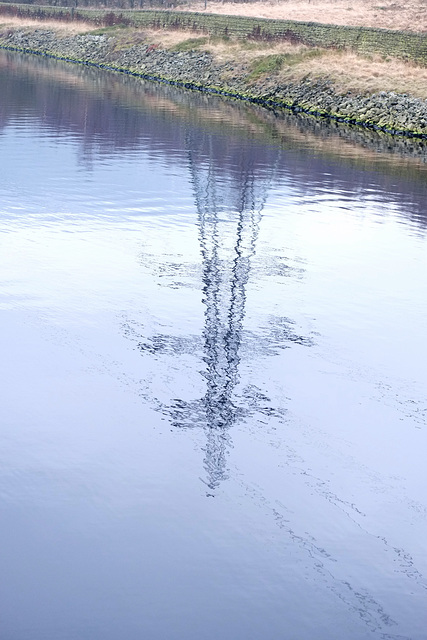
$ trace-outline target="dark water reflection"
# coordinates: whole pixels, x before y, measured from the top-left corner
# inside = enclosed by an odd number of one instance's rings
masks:
[[[292,169],[282,167],[308,197],[320,189],[326,193],[338,189],[345,194],[347,190],[353,194],[355,183],[361,192],[380,191],[382,200],[400,204],[406,214],[425,227],[427,215],[424,203],[427,153],[427,143],[421,140],[390,137],[379,133],[316,120],[308,117],[273,113],[240,103],[222,102],[217,98],[189,92],[179,95],[173,87],[135,81],[126,77],[111,75],[100,77],[94,69],[60,67],[53,61],[45,61],[3,52],[0,62],[2,97],[0,117],[0,129],[22,117],[31,117],[55,134],[76,135],[79,141],[81,158],[87,170],[95,153],[98,162],[102,156],[121,151],[137,150],[141,144],[154,153],[164,149],[166,162],[185,162],[187,144],[185,123],[189,121],[196,129],[207,127],[211,134],[232,135],[235,140],[250,140],[260,166],[270,163],[270,154],[265,144],[281,145],[285,161],[291,161]],[[226,150],[216,156],[218,167],[225,160]],[[143,100],[140,93],[141,84],[144,88]]]
[[[0,635],[7,640],[180,638],[366,640],[423,640],[426,626],[426,504],[425,500],[427,267],[425,229],[427,218],[426,148],[420,143],[264,111],[255,107],[0,51],[1,247],[0,307],[2,352],[1,554]]]

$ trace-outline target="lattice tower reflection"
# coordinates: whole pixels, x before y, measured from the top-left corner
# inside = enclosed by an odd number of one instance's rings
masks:
[[[233,393],[239,379],[240,350],[246,299],[246,289],[251,267],[251,259],[255,253],[263,207],[279,160],[280,149],[271,149],[268,158],[258,159],[251,145],[227,144],[223,138],[190,132],[187,136],[187,148],[198,217],[199,237],[203,268],[203,297],[205,323],[203,333],[206,391],[204,396],[196,405],[181,406],[175,414],[176,425],[199,426],[201,417],[207,440],[204,461],[209,489],[212,493],[227,476],[227,451],[231,444],[229,432],[241,411],[234,400]]]

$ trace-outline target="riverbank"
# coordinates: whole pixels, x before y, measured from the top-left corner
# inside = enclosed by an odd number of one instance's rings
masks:
[[[196,37],[193,32],[114,27],[95,30],[84,33],[75,33],[59,29],[12,24],[3,24],[0,29],[0,46],[7,49],[42,55],[95,66],[194,89],[227,95],[259,103],[268,107],[290,109],[397,134],[427,138],[427,69],[412,63],[395,60],[370,59],[351,52],[332,51],[295,42],[277,42],[273,43],[240,41],[224,38]],[[376,65],[377,76],[368,76],[365,87],[356,73],[349,71],[350,83],[332,71],[334,58],[341,62],[341,69],[345,69],[351,59],[354,68],[358,68],[363,60],[370,69]],[[391,90],[400,87],[398,78],[387,77],[387,73],[396,68],[406,87],[410,86],[411,72],[419,86],[415,92]]]

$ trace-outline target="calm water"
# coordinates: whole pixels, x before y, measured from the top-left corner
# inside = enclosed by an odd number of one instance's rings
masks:
[[[363,132],[351,132],[234,103],[94,71],[0,52],[0,335],[1,345],[0,640],[425,640],[427,624],[426,430],[427,408],[427,156],[418,143],[397,143]]]

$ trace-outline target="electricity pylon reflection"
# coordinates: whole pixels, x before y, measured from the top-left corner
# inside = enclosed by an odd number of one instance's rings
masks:
[[[175,426],[186,427],[203,426],[207,438],[204,462],[210,495],[227,476],[227,451],[231,444],[229,431],[244,409],[235,402],[234,391],[239,379],[240,350],[246,299],[246,291],[251,265],[251,259],[254,255],[262,212],[279,157],[280,149],[272,149],[260,160],[256,150],[249,144],[228,144],[226,139],[207,134],[187,134],[188,157],[197,210],[202,264],[203,296],[205,323],[203,333],[203,359],[205,363],[206,392],[203,398],[195,403],[175,402],[172,411],[172,419]]]

